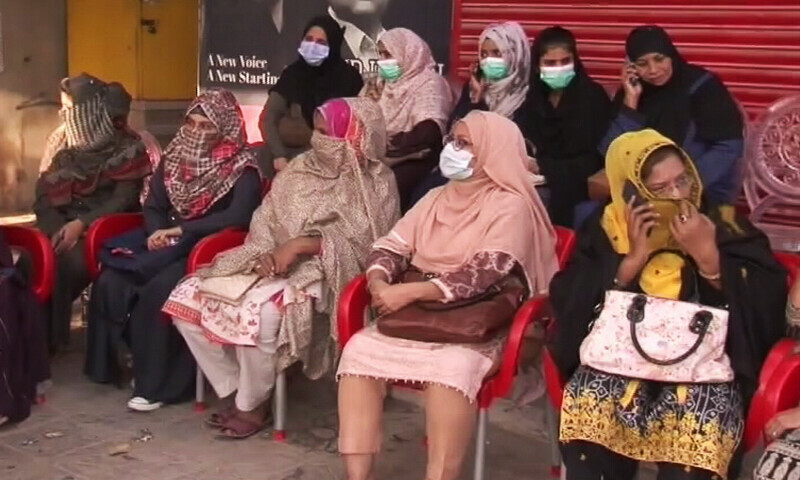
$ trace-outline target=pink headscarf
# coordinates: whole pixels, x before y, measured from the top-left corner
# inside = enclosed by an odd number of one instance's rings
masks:
[[[396,28],[386,32],[380,37],[380,41],[393,58],[397,59],[403,75],[395,82],[384,84],[381,96],[378,101],[386,120],[387,133],[389,138],[398,133],[410,131],[417,124],[425,120],[434,120],[444,132],[450,113],[453,101],[452,93],[446,80],[435,71],[436,64],[428,45],[412,31],[404,28]]]
[[[344,138],[347,133],[351,117],[351,109],[349,103],[343,99],[333,99],[325,103],[317,109],[325,122],[328,128],[329,135],[340,139]]]
[[[431,191],[398,222],[390,234],[376,242],[375,247],[395,251],[412,251],[411,263],[422,271],[437,273],[456,271],[481,251],[498,251],[512,256],[523,269],[532,294],[545,293],[558,267],[555,249],[556,235],[545,209],[533,185],[533,181],[527,167],[528,159],[522,134],[512,121],[496,113],[473,111],[462,120],[470,132],[475,160],[473,176],[463,181],[451,181],[444,186]]]

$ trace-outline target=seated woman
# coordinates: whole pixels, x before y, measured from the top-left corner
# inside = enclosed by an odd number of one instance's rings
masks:
[[[764,431],[768,440],[773,441],[768,446],[753,474],[753,480],[789,480],[800,471],[800,405],[796,408],[779,413],[767,425]],[[796,339],[800,330],[800,279],[795,281],[787,303],[786,314],[789,329]]]
[[[328,15],[314,17],[307,25],[299,50],[300,58],[285,68],[275,86],[270,90],[270,94],[259,121],[262,137],[266,143],[267,158],[261,164],[266,176],[272,179],[277,171],[283,170],[291,159],[310,148],[314,111],[326,101],[333,98],[357,96],[362,88],[363,81],[357,69],[343,60],[341,54],[344,32],[337,22]]]
[[[627,63],[622,67],[621,86],[614,99],[613,121],[599,148],[601,153],[605,154],[611,142],[624,132],[652,128],[682,147],[694,161],[710,202],[725,203],[734,201],[738,194],[738,164],[743,152],[743,118],[732,96],[718,77],[704,68],[686,62],[674,45],[665,30],[657,26],[640,26],[631,31],[626,42]]]
[[[550,299],[559,323],[552,354],[563,376],[569,379],[564,391],[560,435],[568,480],[633,479],[639,461],[655,462],[659,468],[659,479],[696,479],[729,478],[729,465],[737,470],[737,446],[740,442],[746,409],[757,387],[760,368],[770,348],[784,331],[779,319],[786,294],[785,270],[773,257],[767,238],[744,218],[736,217],[733,206],[714,207],[701,203],[703,185],[690,157],[665,136],[650,129],[621,135],[611,146],[605,162],[613,201],[604,210],[588,220],[579,235],[578,248],[567,269],[557,274],[550,286]],[[682,300],[729,310],[726,352],[735,376],[732,382],[679,384],[655,382],[606,373],[579,363],[579,348],[589,330],[605,292],[613,288],[657,297]],[[680,202],[680,214],[661,219],[650,202],[667,199]],[[651,257],[651,253],[666,248],[683,251],[685,255],[663,252]]]
[[[210,90],[197,97],[189,106],[182,127],[165,151],[163,160],[151,179],[150,190],[144,206],[144,229],[108,241],[101,257],[103,268],[92,289],[89,307],[85,372],[93,381],[101,383],[119,381],[121,348],[127,342],[132,354],[134,385],[133,397],[128,403],[129,408],[140,411],[155,410],[163,404],[184,401],[193,393],[195,365],[190,353],[177,331],[161,318],[160,311],[172,290],[185,274],[187,259],[192,247],[204,237],[229,227],[246,228],[261,199],[261,181],[254,154],[246,148],[243,117],[234,96],[227,90]]]
[[[13,262],[11,250],[6,242],[0,228],[0,375],[4,380],[4,388],[0,388],[0,427],[8,423],[20,422],[29,416],[32,403],[36,397],[38,385],[50,378],[48,358],[43,323],[40,318],[40,308],[28,286],[24,275]]]
[[[404,28],[395,28],[381,35],[378,47],[381,58],[378,62],[380,79],[370,80],[361,93],[378,102],[385,118],[388,138],[386,163],[391,166],[396,178],[403,212],[409,208],[412,191],[419,181],[435,167],[441,147],[442,138],[452,105],[452,93],[446,80],[435,71],[436,64],[428,45],[412,31]]]
[[[381,314],[393,313],[416,301],[437,301],[448,302],[475,297],[511,275],[519,276],[531,294],[546,292],[549,281],[557,269],[555,234],[542,204],[530,180],[523,137],[512,121],[495,113],[473,111],[455,125],[452,138],[442,152],[440,163],[442,172],[453,180],[443,187],[433,190],[399,221],[389,234],[376,242],[368,261],[367,278],[373,306]],[[441,344],[393,338],[382,334],[374,327],[367,327],[352,337],[345,347],[338,371],[339,385],[340,451],[343,455],[349,480],[371,480],[374,458],[381,448],[381,418],[387,382],[399,380],[425,384],[428,449],[427,480],[456,479],[469,444],[476,417],[476,397],[484,378],[497,366],[503,344],[502,335],[484,344]],[[435,276],[433,280],[413,283],[397,283],[410,266]]]
[[[463,86],[461,95],[449,120],[450,126],[474,110],[491,111],[507,117],[514,121],[524,134],[529,130],[527,126],[528,116],[525,100],[529,90],[531,66],[529,40],[523,28],[515,21],[491,25],[482,32],[479,41],[479,60],[472,65],[470,80]],[[415,203],[431,189],[445,184],[449,180],[436,168],[421,181],[414,191],[412,201]]]
[[[549,194],[548,210],[553,223],[572,228],[575,207],[581,202],[588,200],[587,178],[602,168],[602,157],[596,150],[608,128],[611,115],[611,102],[604,88],[587,74],[578,54],[576,40],[572,32],[560,27],[550,27],[540,32],[533,44],[533,68],[523,132],[535,147],[535,154],[541,174],[546,178]]]
[[[336,306],[343,287],[362,270],[371,244],[388,230],[399,215],[397,191],[390,170],[381,162],[385,151],[385,132],[379,107],[368,99],[332,99],[316,111],[312,149],[291,162],[274,181],[271,190],[254,216],[244,245],[217,256],[213,264],[185,280],[175,289],[164,308],[186,340],[199,365],[221,399],[230,405],[213,414],[205,423],[220,430],[221,438],[246,438],[262,430],[268,422],[269,399],[277,373],[300,361],[308,378],[316,379],[332,370],[337,357]]]
[[[40,177],[36,184],[36,198],[33,209],[37,217],[37,228],[50,237],[57,256],[57,271],[49,313],[48,332],[50,350],[54,350],[68,343],[73,303],[90,283],[84,252],[84,233],[95,220],[106,215],[140,209],[139,196],[144,178],[151,173],[151,164],[144,145],[136,134],[126,127],[131,98],[121,85],[116,83],[109,84],[83,73],[78,76],[64,79],[60,84],[62,105],[60,116],[63,123],[49,137],[42,161]]]

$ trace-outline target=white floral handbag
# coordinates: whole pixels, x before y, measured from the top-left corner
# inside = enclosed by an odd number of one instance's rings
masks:
[[[671,383],[723,383],[733,380],[734,374],[725,350],[728,325],[728,312],[722,309],[712,308],[694,303],[661,298],[610,289],[606,294],[602,310],[580,348],[581,363],[600,371],[632,378]]]

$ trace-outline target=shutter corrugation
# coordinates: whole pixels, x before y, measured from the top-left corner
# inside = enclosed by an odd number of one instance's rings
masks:
[[[669,32],[681,53],[689,61],[708,68],[720,76],[731,91],[753,117],[778,98],[800,92],[800,1],[790,0],[708,2],[687,0],[665,0],[659,3],[643,2],[614,2],[610,5],[578,0],[567,3],[556,0],[540,1],[510,0],[501,1],[455,0],[453,53],[461,76],[465,78],[469,64],[476,58],[478,36],[488,23],[512,20],[521,23],[531,38],[544,28],[553,25],[560,25],[573,31],[577,37],[581,56],[591,75],[609,88],[616,89],[624,56],[624,40],[633,27],[643,24],[659,24]]]

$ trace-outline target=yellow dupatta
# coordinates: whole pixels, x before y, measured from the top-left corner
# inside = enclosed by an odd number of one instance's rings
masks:
[[[656,198],[647,188],[642,178],[642,168],[647,158],[658,148],[669,145],[674,146],[680,150],[686,160],[687,171],[694,177],[694,185],[688,200],[699,209],[702,192],[702,185],[698,172],[687,154],[671,140],[651,128],[639,131],[626,133],[621,135],[611,143],[606,156],[606,170],[611,196],[611,203],[606,206],[600,223],[616,252],[624,255],[630,251],[626,218],[626,200],[623,193],[626,181],[630,181],[636,188],[639,196],[648,201],[652,201]],[[646,294],[664,298],[678,299],[681,289],[681,272],[685,261],[679,256],[668,253],[662,253],[651,259],[643,269],[639,285]],[[656,250],[673,247],[674,243],[669,235],[650,245]]]

